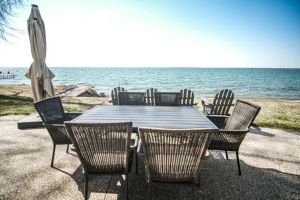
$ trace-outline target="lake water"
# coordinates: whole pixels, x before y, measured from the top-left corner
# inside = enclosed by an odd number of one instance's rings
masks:
[[[160,91],[178,91],[184,88],[192,89],[197,97],[203,96],[208,97],[214,96],[216,92],[226,88],[233,90],[235,94],[236,98],[262,98],[281,99],[300,100],[300,69],[280,69],[258,68],[204,68],[90,68],[86,67],[76,68],[66,68],[54,67],[50,68],[56,76],[53,80],[53,85],[93,85],[98,92],[103,92],[110,94],[111,89],[117,86],[121,86],[130,91],[144,91],[148,88],[152,87],[156,88]],[[30,80],[23,76],[28,68],[0,68],[0,71],[5,73],[8,71],[18,75],[13,79],[0,79],[0,84],[30,84]]]

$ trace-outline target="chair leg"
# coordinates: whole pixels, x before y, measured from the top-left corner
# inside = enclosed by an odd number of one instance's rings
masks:
[[[88,174],[84,176],[84,182],[85,180],[84,187],[84,199],[87,200],[88,198]]]
[[[238,151],[236,151],[237,162],[239,174],[241,177],[241,171],[239,159]]]
[[[67,144],[67,148],[66,153],[69,153],[69,144]]]
[[[125,177],[125,199],[128,200],[128,172],[126,172]]]
[[[138,156],[137,151],[135,151],[135,155],[136,159],[135,157],[136,163],[136,174],[138,174]]]
[[[196,196],[196,186],[197,185],[193,184],[192,189],[192,200],[196,200],[197,199]]]
[[[53,144],[53,150],[51,163],[51,167],[53,167],[54,158],[56,146],[57,145]]]
[[[151,185],[149,181],[148,186],[148,199],[151,200],[152,199],[151,190]]]
[[[227,151],[225,151],[226,157],[227,161],[228,160],[228,156]]]

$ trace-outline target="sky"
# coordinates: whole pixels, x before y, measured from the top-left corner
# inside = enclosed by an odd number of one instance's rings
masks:
[[[30,3],[38,5],[46,27],[47,43],[47,55],[46,62],[49,67],[265,67],[300,68],[300,0],[159,0],[65,0],[37,1],[27,1],[23,7],[14,10],[15,16],[11,20],[11,26],[20,30],[6,41],[0,41],[0,67],[29,67],[33,60],[31,54],[27,26],[27,21],[31,8]]]

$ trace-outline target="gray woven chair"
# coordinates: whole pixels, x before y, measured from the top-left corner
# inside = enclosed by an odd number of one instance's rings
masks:
[[[111,91],[111,99],[112,97],[111,101],[113,104],[114,105],[118,105],[118,92],[122,92],[127,91],[122,87],[119,86],[115,88]]]
[[[124,92],[119,91],[118,94],[118,105],[145,105],[144,100],[144,92],[128,92],[122,91]]]
[[[227,151],[235,151],[236,153],[239,176],[241,172],[239,160],[239,148],[243,140],[250,129],[250,127],[260,110],[260,107],[245,101],[237,100],[237,101],[232,114],[225,122],[223,126],[219,126],[220,129],[218,133],[214,134],[210,144],[209,149],[214,150],[224,150],[226,154],[226,159],[228,159]],[[209,119],[212,119],[216,116],[209,116]]]
[[[82,113],[65,113],[64,109],[62,105],[61,99],[58,95],[57,97],[54,97],[34,102],[34,105],[48,131],[53,142],[53,150],[51,162],[51,167],[53,167],[54,157],[55,153],[56,145],[63,145],[67,144],[67,154],[69,149],[69,144],[73,144],[72,143],[69,138],[65,128],[64,126],[64,122],[67,121],[71,120],[80,115]]]
[[[182,93],[178,92],[156,92],[155,95],[155,106],[181,106],[181,97]]]
[[[200,164],[209,144],[211,137],[215,130],[207,129],[162,129],[140,128],[139,131],[144,151],[144,157],[146,177],[148,184],[149,199],[151,199],[151,184],[155,182],[180,183],[187,183],[193,185],[193,194],[195,193],[194,189],[199,183]]]
[[[151,106],[155,106],[155,94],[157,91],[158,90],[154,88],[150,88],[146,90],[144,97],[144,101],[145,105]]]
[[[213,103],[209,103],[205,98],[202,98],[202,102],[203,110],[204,114],[209,115],[218,115],[229,116],[229,112],[230,108],[233,104],[234,97],[234,93],[230,90],[228,89],[224,89],[217,93],[214,98]]]
[[[99,123],[95,124],[88,124],[80,123],[66,122],[65,125],[71,140],[74,145],[81,163],[83,170],[85,183],[84,188],[84,198],[88,200],[88,176],[91,174],[109,174],[113,173],[120,174],[125,174],[125,198],[128,199],[128,173],[131,167],[133,152],[130,148],[130,141],[132,125],[132,122],[114,123],[107,123],[103,124]]]
[[[191,90],[185,89],[184,89],[180,91],[181,95],[181,103],[180,101],[181,106],[190,107],[194,106],[194,94]]]

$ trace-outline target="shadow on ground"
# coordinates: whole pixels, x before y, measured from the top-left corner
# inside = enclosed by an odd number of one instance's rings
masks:
[[[229,160],[226,160],[223,153],[219,151],[211,151],[210,157],[202,162],[202,170],[200,174],[200,185],[197,187],[196,194],[197,199],[287,199],[298,199],[300,194],[299,190],[300,180],[300,176],[281,172],[273,169],[266,169],[250,166],[241,160],[242,176],[238,175],[237,165],[234,154],[229,154]],[[124,184],[123,177],[118,175],[91,175],[89,182],[89,193],[90,199],[124,199]],[[170,199],[192,199],[192,187],[187,185],[180,184],[158,183],[152,184],[152,193],[153,199],[159,199],[163,200]],[[140,157],[139,168],[139,175],[136,175],[134,169],[129,176],[129,199],[147,199],[148,190],[145,178],[144,166]],[[83,199],[83,189],[84,185],[83,178],[82,169],[79,165],[72,174],[65,173],[73,178],[76,183]],[[61,173],[62,169],[58,169],[57,173]]]
[[[200,176],[200,184],[196,191],[197,199],[228,199],[232,200],[245,199],[299,199],[300,193],[299,189],[300,179],[299,135],[270,129],[264,129],[260,132],[248,134],[242,144],[240,151],[240,157],[242,176],[238,175],[237,165],[234,151],[229,153],[229,160],[225,160],[223,151],[211,151],[210,156],[203,161]],[[11,200],[27,199],[68,200],[78,200],[83,199],[83,175],[78,158],[73,152],[66,154],[66,145],[58,145],[56,150],[54,164],[55,168],[50,167],[52,151],[52,143],[49,135],[45,129],[18,130],[16,123],[20,118],[14,117],[0,117],[0,151],[0,199]],[[99,199],[108,200],[124,199],[124,184],[123,177],[118,175],[91,175],[89,183],[89,200]],[[153,199],[163,200],[168,199],[191,199],[192,188],[190,186],[169,184],[153,184],[152,189]],[[142,157],[139,161],[139,172],[137,176],[134,169],[129,175],[129,200],[140,200],[147,199],[147,185]]]

